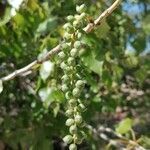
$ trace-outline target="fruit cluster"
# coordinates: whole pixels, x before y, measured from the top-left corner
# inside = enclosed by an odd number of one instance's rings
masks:
[[[59,59],[58,59],[60,67],[63,71],[62,81],[61,90],[64,92],[68,107],[67,105],[66,115],[68,118],[66,121],[66,125],[67,127],[68,125],[70,134],[65,136],[63,139],[65,143],[70,144],[69,147],[70,150],[76,150],[77,148],[77,144],[81,143],[83,139],[83,133],[82,129],[84,125],[84,122],[82,117],[81,114],[86,108],[83,103],[81,99],[81,94],[83,90],[85,83],[85,82],[82,77],[78,68],[80,67],[80,63],[79,58],[80,54],[83,50],[82,36],[84,32],[83,32],[82,28],[83,28],[86,22],[86,20],[85,5],[83,4],[80,6],[75,7],[78,14],[77,14],[73,16],[71,15],[67,17],[68,22],[63,26],[64,30],[65,30],[64,37],[64,41],[61,46],[62,50],[58,55]]]

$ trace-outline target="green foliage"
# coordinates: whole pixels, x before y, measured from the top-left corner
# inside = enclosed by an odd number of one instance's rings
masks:
[[[149,127],[149,109],[150,105],[149,96],[149,76],[150,63],[149,54],[149,35],[150,31],[149,12],[149,5],[147,0],[125,1],[106,19],[90,33],[87,34],[81,29],[98,17],[99,14],[108,7],[112,1],[108,2],[105,1],[57,0],[50,1],[46,0],[24,0],[15,11],[16,15],[11,15],[12,6],[7,2],[0,1],[0,78],[12,72],[27,65],[37,58],[40,61],[46,53],[58,44],[61,44],[61,51],[42,64],[40,64],[31,69],[32,73],[28,72],[15,78],[15,79],[5,82],[0,81],[0,150],[1,148],[1,142],[6,148],[15,150],[20,149],[45,150],[70,148],[71,150],[82,149],[89,149],[93,150],[102,149],[106,149],[107,145],[103,138],[99,139],[99,126],[103,125],[117,130],[115,132],[123,135],[128,140],[135,140],[130,135],[135,131],[135,138],[141,139],[136,141],[148,150],[150,148],[149,141],[150,132]],[[130,145],[119,144],[116,149],[127,149]],[[135,13],[130,11],[135,6],[140,6],[141,10]],[[88,124],[94,128],[94,132],[87,128]],[[84,8],[83,1],[87,7],[86,14]],[[112,141],[114,137],[108,134],[109,137]],[[71,146],[64,145],[63,140]],[[131,5],[131,9],[124,10]],[[110,149],[114,149],[113,145]]]

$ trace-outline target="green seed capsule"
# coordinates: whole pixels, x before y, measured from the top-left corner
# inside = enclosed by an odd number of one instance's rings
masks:
[[[70,80],[68,76],[67,75],[63,75],[61,79],[62,79],[64,83],[66,83]]]
[[[71,119],[67,119],[66,122],[66,126],[70,126],[74,124],[74,120],[70,118]]]
[[[74,112],[74,111],[70,109],[66,111],[65,114],[69,117],[73,116]]]
[[[82,112],[83,112],[87,109],[86,108],[83,104],[79,104],[78,106],[78,110]]]
[[[66,23],[66,25],[65,23],[63,27],[66,31],[66,29],[71,27],[72,25],[69,23]]]
[[[85,10],[85,4],[83,4],[79,6],[76,6],[76,11],[79,13],[83,13]]]
[[[62,91],[64,92],[68,91],[68,86],[65,84],[64,83],[61,87]]]
[[[80,32],[77,33],[77,37],[79,40],[82,36],[82,33]]]
[[[80,24],[79,19],[78,21],[76,20],[74,21],[73,22],[73,26],[76,28],[80,28],[81,25]]]
[[[70,125],[69,131],[72,135],[73,134],[77,133],[77,129],[76,125],[72,125],[71,127]]]
[[[68,65],[73,66],[75,65],[75,59],[73,57],[69,57],[67,61],[68,63]]]
[[[65,96],[68,101],[70,99],[72,94],[70,93],[72,92],[66,92]]]
[[[74,32],[74,28],[70,23],[66,23],[63,27],[69,34],[70,32],[70,34]]]
[[[63,69],[63,70],[67,68],[67,66],[63,61],[60,65],[61,69]]]
[[[81,115],[76,115],[75,118],[76,125],[77,123],[78,125],[82,123],[82,119],[83,120]]]
[[[79,56],[83,56],[85,54],[86,50],[83,48],[81,48],[79,52]]]
[[[74,139],[74,143],[79,144],[81,144],[83,140],[83,138],[78,135],[74,134],[73,139]]]
[[[74,47],[77,48],[77,49],[81,47],[81,42],[79,41],[77,41],[74,43]]]
[[[70,40],[72,36],[72,35],[66,32],[64,33],[64,37],[66,40]]]
[[[78,49],[74,48],[70,51],[70,55],[73,57],[76,57],[78,54]]]
[[[73,96],[77,97],[81,94],[79,93],[81,92],[79,88],[74,88],[72,93],[73,95]]]
[[[86,17],[86,13],[82,12],[84,13],[81,13],[80,18],[83,19]]]
[[[77,100],[73,99],[71,99],[70,98],[69,103],[71,107],[75,107],[77,104]]]
[[[77,148],[76,144],[72,144],[69,146],[69,150],[77,150]]]
[[[80,88],[84,86],[84,81],[80,80],[78,80],[75,85],[77,88]]]
[[[67,20],[71,22],[74,20],[74,16],[70,15],[68,17],[67,15]]]
[[[64,71],[66,71],[64,72],[68,75],[72,74],[72,72],[73,68],[68,66],[67,66]]]
[[[69,144],[73,141],[73,137],[70,135],[66,135],[63,139],[64,142],[68,144]]]
[[[60,51],[58,55],[60,59],[64,59],[66,56],[66,54],[62,51],[61,53]]]
[[[62,43],[61,47],[63,48],[61,49],[65,49],[69,48],[69,45],[66,43]]]

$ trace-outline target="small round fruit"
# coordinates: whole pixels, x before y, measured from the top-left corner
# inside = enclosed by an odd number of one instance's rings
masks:
[[[78,54],[78,49],[74,48],[70,51],[70,55],[73,57],[76,57]]]
[[[69,46],[67,43],[62,43],[61,45],[62,49],[66,49],[70,47]]]
[[[79,56],[83,56],[85,54],[86,50],[83,48],[81,48],[79,52]]]
[[[73,137],[70,135],[66,135],[63,139],[64,142],[68,144],[69,144],[73,141]]]
[[[66,92],[65,96],[68,101],[70,99],[72,94],[70,93],[72,92]]]
[[[67,15],[67,20],[71,22],[74,20],[74,16],[70,15],[68,17]]]
[[[66,32],[64,33],[64,37],[66,40],[70,40],[72,36],[72,35]]]
[[[68,65],[73,66],[75,65],[75,59],[73,57],[69,57],[67,61],[68,63]]]
[[[77,41],[74,43],[74,47],[77,48],[77,49],[81,47],[81,42],[79,41]]]
[[[83,120],[81,115],[76,115],[75,118],[76,125],[77,123],[78,125],[82,123]]]
[[[83,13],[85,10],[85,4],[83,4],[79,6],[76,6],[76,11],[79,13]]]
[[[83,138],[78,135],[74,134],[73,139],[74,139],[74,143],[79,144],[81,144],[83,140]]]
[[[82,33],[80,32],[77,33],[77,37],[79,40],[82,36]]]
[[[64,83],[61,87],[61,90],[64,92],[68,91],[68,86],[65,84]]]
[[[73,25],[75,28],[79,28],[80,26],[80,22],[76,20],[74,22],[73,20]]]
[[[79,96],[81,91],[80,90],[79,88],[74,88],[72,92],[73,96],[78,97]]]
[[[63,61],[60,65],[61,69],[63,69],[64,70],[67,66]]]
[[[71,118],[70,118],[66,120],[66,126],[70,126],[74,124],[74,120]]]
[[[84,81],[80,80],[78,80],[75,85],[76,87],[80,88],[84,86]]]
[[[64,113],[69,117],[73,116],[74,112],[73,110],[69,109]]]
[[[62,51],[61,53],[60,51],[58,55],[60,59],[64,59],[66,56],[66,54]]]
[[[72,144],[69,146],[69,150],[77,150],[77,148],[76,144]]]
[[[63,82],[67,83],[65,82],[69,81],[69,77],[67,75],[63,75],[61,79],[63,80]]]
[[[69,132],[72,134],[76,134],[77,132],[77,126],[76,125],[72,125],[71,127],[70,125]]]
[[[86,13],[82,12],[84,13],[81,13],[80,18],[83,19],[86,17]]]
[[[77,105],[77,101],[75,99],[71,99],[70,98],[69,103],[71,107],[75,107]]]

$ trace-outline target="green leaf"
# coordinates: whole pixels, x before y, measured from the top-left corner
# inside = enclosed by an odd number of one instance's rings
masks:
[[[54,64],[50,61],[48,61],[44,62],[41,66],[40,70],[40,74],[41,78],[45,81],[49,76],[52,72],[54,68]]]
[[[102,76],[103,62],[104,61],[98,61],[95,57],[93,53],[91,52],[90,51],[91,50],[86,50],[89,51],[88,53],[84,56],[83,56],[82,60],[85,66],[87,66],[90,70],[94,72],[100,76]]]
[[[0,82],[0,94],[3,90],[3,85],[1,79]]]
[[[133,120],[129,118],[127,118],[121,121],[116,129],[116,132],[121,134],[125,134],[126,133],[132,128]]]

